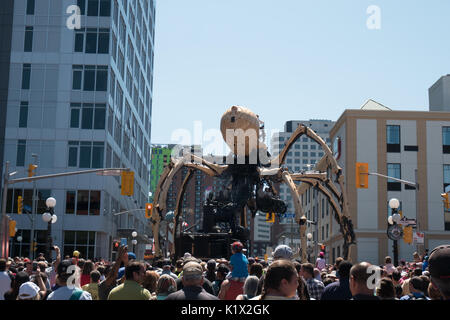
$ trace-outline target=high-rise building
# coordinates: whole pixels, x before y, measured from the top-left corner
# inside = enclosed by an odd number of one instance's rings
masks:
[[[287,212],[279,220],[275,222],[272,228],[272,241],[274,245],[281,243],[294,246],[295,249],[300,247],[299,230],[298,224],[295,223],[295,216],[294,207],[290,190],[284,183],[276,187],[279,192],[280,198],[287,204],[288,208]],[[290,172],[297,172],[306,171],[312,168],[323,156],[325,152],[319,144],[305,135],[303,135],[292,146],[287,154],[285,162],[283,166],[289,169]],[[330,120],[315,120],[310,120],[286,121],[284,131],[277,133],[272,136],[272,154],[275,155],[282,151],[292,134],[301,123],[313,130],[330,146],[330,140],[329,133],[335,122]]]
[[[31,211],[33,185],[38,190],[37,213],[34,226],[38,252],[43,252],[47,227],[40,216],[45,210],[45,199],[52,195],[57,201],[55,212],[59,220],[52,227],[53,243],[61,247],[63,255],[71,255],[74,249],[80,251],[83,258],[110,257],[112,240],[117,237],[129,237],[134,229],[138,234],[137,255],[141,257],[151,232],[143,210],[149,195],[150,150],[153,80],[155,17],[155,0],[63,0],[59,1],[7,0],[2,3],[1,34],[2,52],[0,64],[1,71],[0,96],[3,111],[0,122],[7,124],[0,137],[4,136],[2,164],[9,160],[11,171],[18,171],[16,177],[25,176],[29,164],[37,163],[36,174],[40,175],[96,168],[120,167],[129,168],[135,173],[134,196],[121,196],[120,177],[102,176],[92,174],[66,177],[12,185],[8,191],[7,215],[17,211],[17,196],[23,196],[25,210]],[[31,222],[28,214],[14,215],[19,230],[16,235],[22,237],[22,243],[13,239],[12,255],[30,256]],[[76,29],[73,5],[78,5],[81,15],[81,28]],[[113,215],[127,210],[135,210],[119,215]]]
[[[450,75],[448,74],[443,76],[439,79],[428,89],[429,97],[429,111],[450,111]]]
[[[151,161],[150,184],[150,190],[151,194],[150,197],[150,201],[153,201],[153,197],[156,190],[157,185],[161,175],[163,172],[165,167],[170,163],[171,157],[171,153],[174,145],[151,145]]]

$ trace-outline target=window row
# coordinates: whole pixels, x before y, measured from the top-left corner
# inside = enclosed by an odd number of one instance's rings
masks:
[[[68,141],[68,167],[89,168],[104,168],[104,142],[78,141]]]
[[[109,54],[109,43],[110,33],[109,29],[105,28],[99,28],[101,29],[93,28],[89,28],[85,29],[75,30],[75,37],[74,52],[82,52],[90,54]]]
[[[107,91],[108,71],[108,66],[82,65],[73,65],[73,82],[72,88],[73,90],[96,91]]]
[[[80,9],[81,13],[81,15],[94,16],[109,17],[111,14],[111,0],[77,0],[77,4]]]
[[[93,129],[105,129],[106,108],[106,104],[80,103],[71,103],[70,108],[70,128]]]
[[[32,201],[33,189],[20,189],[16,188],[14,189],[8,189],[7,198],[6,213],[18,213],[18,197],[21,196],[23,201],[23,207],[22,214],[32,214]],[[42,214],[47,212],[47,207],[45,202],[47,198],[51,196],[51,190],[43,189],[36,190],[37,194],[36,210],[36,214]]]
[[[67,190],[66,193],[66,207],[65,212],[66,214],[85,215],[100,215],[101,201],[101,191],[95,190]]]

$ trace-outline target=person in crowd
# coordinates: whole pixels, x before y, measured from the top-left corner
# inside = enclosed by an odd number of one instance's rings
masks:
[[[168,275],[161,275],[158,279],[156,287],[156,300],[165,300],[169,294],[176,292],[176,283],[174,279]]]
[[[373,273],[369,271],[371,264],[367,262],[362,262],[353,266],[350,270],[350,290],[352,294],[352,300],[380,300],[380,298],[374,295],[374,289],[368,288],[368,281],[369,277],[373,275]]]
[[[30,277],[26,271],[19,271],[13,278],[11,284],[11,289],[4,293],[4,300],[16,300],[19,292],[20,287],[22,284],[30,281]]]
[[[82,270],[81,281],[81,285],[82,287],[85,285],[90,283],[91,279],[90,275],[92,271],[93,271],[95,266],[93,262],[91,260],[87,260],[84,264]]]
[[[156,271],[146,271],[145,274],[142,286],[148,290],[153,296],[156,294],[157,286],[158,281],[161,276],[166,275],[171,276],[168,274],[163,274],[159,275]]]
[[[174,272],[177,276],[178,277],[179,277],[182,271],[183,262],[184,261],[180,259],[176,261],[176,267]]]
[[[159,274],[160,276],[164,274],[166,274],[170,276],[176,280],[178,279],[177,275],[172,272],[171,269],[171,263],[170,259],[164,259],[162,263],[162,270]]]
[[[232,280],[235,281],[244,282],[248,274],[248,260],[242,252],[243,246],[241,242],[237,241],[231,245],[232,255],[230,259],[231,273]]]
[[[259,280],[262,277],[263,273],[263,266],[259,263],[256,262],[252,264],[249,269],[249,275],[253,275],[257,277]]]
[[[298,261],[293,261],[294,266],[299,276],[298,275],[298,280],[297,295],[300,301],[301,300],[310,300],[310,298],[305,280],[302,278],[301,273],[301,263]]]
[[[261,295],[252,298],[251,300],[298,300],[297,292],[298,284],[298,274],[292,261],[285,259],[279,259],[270,264],[265,276],[264,285]]]
[[[324,257],[324,252],[320,252],[319,255],[319,256],[316,261],[315,268],[319,269],[319,271],[321,271],[326,268],[326,261]]]
[[[144,264],[137,261],[133,261],[128,263],[125,268],[125,282],[111,290],[108,296],[108,300],[151,300],[152,296],[150,292],[146,289],[141,286],[145,275],[145,271]]]
[[[339,280],[325,287],[323,292],[321,296],[321,300],[351,300],[352,296],[349,285],[349,281],[350,271],[352,267],[352,263],[348,261],[341,261],[339,264],[339,268],[337,274],[335,275],[339,275]]]
[[[77,287],[77,280],[80,276],[79,269],[72,267],[73,265],[71,260],[63,260],[58,265],[56,282],[59,287],[48,296],[47,300],[92,300],[92,295],[88,292],[84,291]]]
[[[376,295],[382,300],[396,300],[396,293],[395,288],[393,282],[390,278],[382,278],[380,281],[379,286],[376,290]]]
[[[117,256],[116,260],[113,265],[110,269],[105,280],[101,281],[99,284],[98,292],[99,294],[99,300],[107,300],[111,290],[115,288],[117,284],[116,281],[121,263],[128,263],[127,246],[120,246],[118,250]]]
[[[214,291],[212,283],[207,279],[205,278],[203,278],[203,282],[202,286],[205,290],[207,292],[210,294],[214,294]],[[201,261],[198,259],[189,254],[189,256],[185,259],[183,261],[183,266],[189,262],[197,262],[199,265]],[[177,290],[179,290],[183,289],[183,283],[182,279],[183,271],[182,271],[179,278],[176,281],[177,286]]]
[[[17,300],[42,300],[44,299],[46,290],[45,289],[44,283],[42,283],[44,290],[42,291],[40,287],[33,282],[25,282],[20,286],[17,298]]]
[[[308,291],[309,294],[311,298],[319,301],[324,290],[324,286],[322,282],[314,278],[314,266],[310,263],[305,263],[301,265],[301,276],[305,279]]]
[[[83,290],[88,292],[91,294],[92,300],[99,300],[99,295],[98,291],[101,274],[98,270],[92,270],[90,274],[90,283],[83,286],[82,287]]]
[[[12,276],[7,270],[7,263],[5,259],[0,259],[0,300],[4,300],[4,294],[11,288]]]
[[[203,286],[204,279],[203,274],[203,270],[199,262],[191,261],[184,264],[183,268],[182,277],[183,288],[173,293],[169,294],[165,300],[218,300],[218,298],[212,294],[206,292]]]
[[[249,276],[248,276],[244,284],[243,290],[243,294],[238,295],[236,299],[237,300],[249,300],[256,296],[257,291],[258,287],[259,279],[257,276],[253,276],[251,275]]]
[[[423,292],[425,285],[424,281],[421,277],[415,276],[410,279],[409,284],[409,288],[410,294],[404,296],[399,299],[402,300],[428,300],[430,299],[425,296],[424,290]]]
[[[433,249],[429,256],[428,262],[429,266],[429,271],[432,285],[439,290],[442,296],[443,300],[450,300],[450,245],[443,245]]]
[[[213,288],[213,292],[215,296],[218,296],[221,286],[221,285],[226,278],[229,272],[229,268],[224,264],[219,264],[217,268],[216,275],[216,279],[212,284]]]
[[[429,286],[427,290],[427,295],[430,299],[431,300],[443,300],[443,297],[440,292],[438,288],[436,287],[430,282]]]
[[[213,259],[209,259],[211,260],[208,260],[206,268],[207,269],[204,274],[205,278],[209,280],[210,282],[214,282],[216,278],[216,261]]]
[[[392,263],[392,258],[390,256],[386,256],[385,259],[385,263],[383,269],[386,271],[387,275],[391,275],[396,269],[394,265]]]

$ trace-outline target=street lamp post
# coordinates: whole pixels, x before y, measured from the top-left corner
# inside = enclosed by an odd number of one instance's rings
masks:
[[[132,241],[133,247],[133,251],[136,255],[135,249],[136,243],[137,245],[137,240],[135,239],[137,236],[138,235],[136,231],[133,231],[131,235],[132,235],[133,239]]]
[[[54,213],[54,208],[56,205],[56,199],[52,197],[49,197],[46,201],[46,205],[49,211],[49,212],[44,213],[42,217],[43,221],[47,223],[48,225],[47,229],[47,233],[46,250],[45,250],[48,261],[51,261],[51,252],[52,242],[51,229],[51,225],[57,221],[57,217]]]
[[[398,240],[401,236],[401,229],[399,229],[398,222],[399,222],[401,218],[400,214],[397,213],[400,203],[398,199],[394,198],[392,198],[389,202],[389,206],[392,210],[392,216],[388,217],[388,234],[389,238],[393,240],[394,265],[398,267]]]

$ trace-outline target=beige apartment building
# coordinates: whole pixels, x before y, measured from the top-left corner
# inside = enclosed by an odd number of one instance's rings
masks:
[[[450,112],[408,111],[394,111],[373,101],[369,100],[360,110],[345,110],[329,133],[333,152],[343,170],[348,201],[350,218],[353,222],[357,245],[351,247],[351,261],[368,261],[374,264],[383,264],[385,255],[393,256],[393,241],[387,237],[387,219],[390,213],[388,202],[391,198],[398,198],[403,215],[410,219],[417,219],[417,230],[424,233],[424,245],[407,244],[402,240],[398,240],[399,258],[411,261],[413,252],[423,253],[425,249],[431,250],[439,244],[450,243],[450,213],[444,211],[442,199],[440,195],[450,183]],[[311,260],[316,258],[318,245],[326,245],[326,254],[329,261],[341,255],[343,240],[337,223],[325,197],[303,184],[301,192],[304,211],[309,220],[317,222],[317,225],[309,224],[308,231],[315,235],[310,245],[313,249]],[[414,187],[381,177],[369,175],[369,187],[365,189],[356,189],[355,166],[357,162],[369,163],[369,171],[418,183],[419,187],[417,193]],[[320,170],[324,163],[319,162],[315,170]]]

